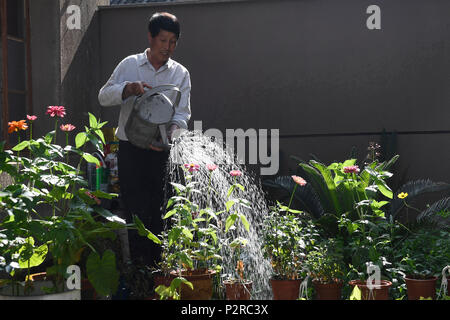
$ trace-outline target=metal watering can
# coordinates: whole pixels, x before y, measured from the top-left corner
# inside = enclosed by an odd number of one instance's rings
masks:
[[[163,85],[148,90],[142,95],[136,98],[125,127],[125,132],[129,142],[138,147],[145,149],[150,149],[150,144],[154,146],[165,150],[169,150],[171,146],[167,134],[168,128],[175,112],[175,108],[178,107],[181,97],[181,92],[179,88],[174,85]],[[163,93],[165,91],[173,91],[177,94],[174,103]]]

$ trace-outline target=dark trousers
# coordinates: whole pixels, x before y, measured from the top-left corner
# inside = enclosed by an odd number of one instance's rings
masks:
[[[133,222],[133,215],[137,215],[144,224],[146,228],[156,235],[163,231],[163,223],[162,219],[163,211],[162,207],[164,203],[164,188],[166,168],[169,152],[158,152],[139,148],[126,141],[120,141],[118,159],[119,179],[121,195],[127,214],[126,219],[129,223]],[[137,230],[128,230],[130,251],[130,257],[133,262],[141,261],[146,265],[156,267],[160,260],[161,248],[146,237],[139,236]]]

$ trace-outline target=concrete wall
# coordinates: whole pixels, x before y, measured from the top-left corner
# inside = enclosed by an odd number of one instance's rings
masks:
[[[356,146],[363,157],[369,141],[379,141],[382,130],[398,132],[397,151],[401,156],[399,172],[408,171],[408,178],[430,177],[435,180],[450,181],[448,140],[449,136],[450,100],[450,24],[448,17],[450,2],[443,0],[381,0],[376,3],[381,9],[381,30],[368,30],[366,9],[374,1],[356,0],[321,0],[277,1],[262,0],[254,1],[166,4],[116,8],[102,8],[99,13],[100,23],[100,80],[97,89],[107,80],[116,65],[127,55],[142,51],[147,47],[146,32],[147,19],[153,12],[163,10],[177,14],[182,24],[182,35],[175,58],[190,70],[193,84],[192,95],[193,120],[203,120],[203,128],[280,129],[281,163],[280,173],[286,174],[297,165],[288,156],[293,154],[308,160],[312,152],[326,163],[347,158],[352,146]],[[119,109],[102,109],[102,117],[115,125]]]

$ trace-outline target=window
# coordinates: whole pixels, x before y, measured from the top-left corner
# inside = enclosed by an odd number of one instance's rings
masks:
[[[1,41],[0,43],[1,53],[0,65],[1,69],[0,85],[1,95],[0,104],[1,108],[0,119],[1,140],[7,141],[7,145],[17,143],[17,135],[8,136],[8,121],[27,119],[26,115],[32,113],[31,94],[31,67],[29,33],[30,20],[29,17],[29,0],[0,0],[0,19]]]

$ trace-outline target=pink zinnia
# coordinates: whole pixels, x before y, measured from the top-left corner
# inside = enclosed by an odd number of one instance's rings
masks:
[[[242,175],[242,172],[238,170],[234,170],[230,172],[230,175],[234,177],[237,177]]]
[[[305,186],[307,183],[304,179],[298,176],[293,175],[292,178],[295,183],[301,186]]]
[[[192,164],[186,164],[184,165],[186,169],[189,169],[187,170],[191,173],[195,171],[198,171],[199,169],[199,165],[197,164],[190,163]]]
[[[76,127],[71,124],[64,124],[66,125],[62,125],[61,124],[60,129],[65,132],[69,132],[73,131]]]
[[[37,118],[37,116],[33,115],[27,115],[27,119],[30,121],[35,121]]]
[[[55,117],[56,116],[62,118],[66,115],[65,107],[63,106],[49,106],[47,109],[46,115],[47,114],[51,116],[51,117]]]
[[[207,167],[207,169],[211,172],[217,169],[218,167],[217,165],[213,164],[208,164]]]
[[[359,167],[356,165],[351,165],[353,166],[348,166],[343,168],[345,174],[346,173],[359,173],[360,171]]]

